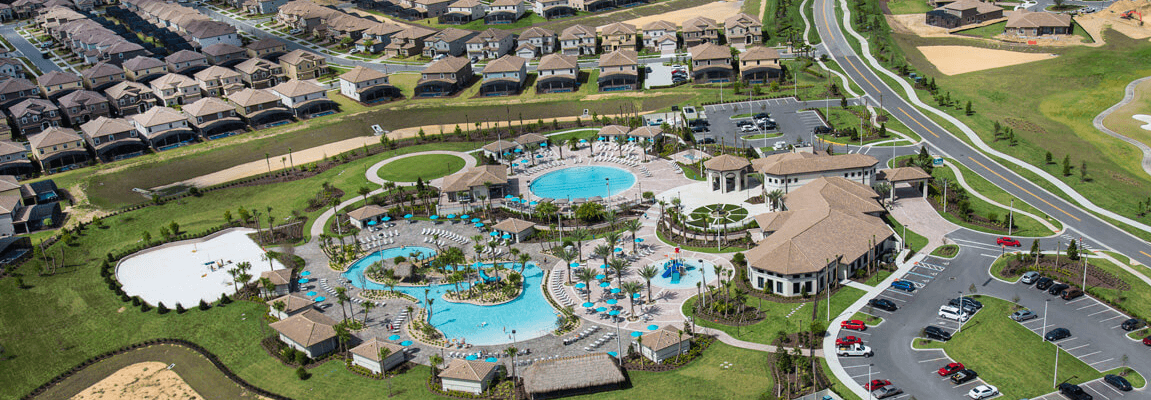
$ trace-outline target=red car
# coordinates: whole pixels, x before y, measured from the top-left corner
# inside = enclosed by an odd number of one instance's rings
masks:
[[[866,390],[873,391],[883,387],[891,385],[891,383],[889,380],[885,380],[875,379],[869,383],[864,385]]]
[[[862,339],[858,337],[854,336],[848,336],[841,338],[836,339],[836,346],[846,346],[855,344],[862,343]]]
[[[1003,246],[1017,247],[1021,247],[1021,243],[1017,240],[1009,237],[998,237],[997,240],[997,244]]]
[[[1146,336],[1142,341],[1143,344],[1147,346],[1151,346],[1151,336]]]
[[[853,330],[862,331],[866,330],[866,325],[862,321],[858,320],[850,320],[841,322],[841,329],[849,329]]]
[[[938,369],[938,374],[945,377],[949,376],[958,372],[965,369],[964,365],[962,363],[954,362]]]

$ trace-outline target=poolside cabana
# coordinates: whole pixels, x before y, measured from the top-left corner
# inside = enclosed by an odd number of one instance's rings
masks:
[[[289,346],[303,352],[310,358],[317,358],[336,349],[337,345],[336,334],[333,327],[338,323],[316,309],[309,309],[301,313],[268,325],[278,332],[280,340]]]
[[[630,138],[634,138],[637,140],[653,141],[664,134],[662,130],[659,126],[642,126],[630,131],[627,135]]]
[[[379,218],[387,214],[387,210],[385,208],[375,205],[368,205],[349,212],[348,213],[351,224],[359,229],[363,229],[367,226],[371,225],[370,222],[375,221],[379,222]]]
[[[262,272],[260,276],[261,279],[267,278],[274,286],[273,290],[270,292],[260,284],[260,287],[261,294],[266,297],[275,296],[281,296],[289,293],[292,281],[292,269],[286,268],[275,270]]]
[[[541,135],[534,133],[529,133],[516,137],[514,141],[523,148],[524,151],[534,151],[539,149],[541,143],[545,143],[549,140]]]
[[[486,157],[492,157],[499,161],[504,153],[511,152],[517,147],[516,143],[502,140],[499,140],[483,146],[483,155]]]
[[[486,391],[496,373],[499,364],[475,360],[452,359],[448,367],[441,371],[438,376],[441,380],[441,388],[446,391],[457,391],[479,395]]]
[[[502,165],[484,165],[474,167],[467,171],[444,178],[442,191],[448,197],[449,201],[462,202],[469,202],[475,199],[483,198],[492,199],[498,198],[504,195],[508,184],[507,173],[507,167]]]
[[[515,218],[508,218],[492,226],[492,230],[502,235],[506,234],[511,236],[515,243],[519,243],[529,238],[535,233],[535,224],[531,222]]]
[[[656,363],[661,363],[665,360],[674,358],[679,354],[686,354],[690,351],[691,343],[690,334],[684,334],[681,336],[676,327],[669,325],[665,325],[660,329],[645,336],[644,342],[639,347],[641,355]]]
[[[618,137],[627,137],[629,132],[629,128],[625,126],[617,125],[607,125],[600,129],[598,133],[598,137],[603,138],[603,140],[614,140]]]
[[[404,261],[395,265],[392,270],[396,278],[400,281],[404,281],[412,278],[414,271],[414,265],[410,262]]]
[[[406,355],[402,346],[384,341],[376,337],[374,337],[355,347],[350,350],[353,356],[353,364],[363,367],[377,374],[390,370],[406,361]],[[387,349],[388,353],[387,357],[381,357],[381,349]]]
[[[540,361],[533,364],[523,372],[524,387],[531,399],[547,399],[586,394],[619,389],[627,379],[609,354],[603,353],[595,353]]]
[[[269,315],[275,317],[280,320],[283,320],[310,309],[314,309],[315,302],[313,299],[297,294],[288,294],[265,302],[269,307]],[[282,311],[276,309],[276,302],[282,302],[285,306]]]
[[[884,169],[877,172],[875,180],[880,181],[886,181],[891,185],[890,192],[890,202],[894,203],[895,199],[895,186],[898,184],[907,184],[913,188],[918,187],[922,192],[923,197],[927,197],[928,189],[927,182],[933,178],[919,167],[898,167],[900,168]]]

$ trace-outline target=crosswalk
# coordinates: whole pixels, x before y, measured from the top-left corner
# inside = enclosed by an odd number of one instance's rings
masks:
[[[758,107],[765,107],[786,105],[798,103],[796,99],[792,97],[787,97],[781,98],[759,100],[739,102],[708,105],[704,106],[705,111],[716,111],[731,110],[746,109]]]

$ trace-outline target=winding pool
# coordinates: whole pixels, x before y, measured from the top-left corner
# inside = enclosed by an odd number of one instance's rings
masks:
[[[610,186],[610,195],[616,195],[632,187],[636,182],[636,176],[628,171],[619,168],[604,166],[581,166],[566,168],[550,172],[532,180],[529,189],[535,196],[543,198],[564,199],[589,198],[595,196],[608,197],[608,187]]]
[[[447,284],[423,286],[396,286],[395,290],[412,296],[423,302],[427,290],[427,296],[433,299],[431,323],[448,338],[465,338],[466,342],[475,345],[494,345],[512,342],[511,331],[516,330],[515,340],[519,341],[543,336],[557,328],[557,312],[544,297],[541,287],[544,273],[535,263],[528,263],[523,272],[524,289],[518,298],[504,304],[484,306],[443,301],[443,295],[456,286]],[[388,290],[386,286],[368,281],[364,277],[364,269],[382,257],[368,256],[354,263],[342,276],[351,281],[354,286],[365,289]],[[409,246],[400,250],[386,249],[380,253],[406,256],[409,251],[422,248]],[[519,270],[519,263],[500,263],[505,267]],[[460,289],[466,288],[468,284],[462,283]],[[490,263],[484,267],[492,267]]]

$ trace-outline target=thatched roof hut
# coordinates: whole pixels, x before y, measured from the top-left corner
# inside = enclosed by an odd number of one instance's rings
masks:
[[[556,398],[618,389],[627,380],[613,358],[605,353],[595,353],[536,362],[523,373],[524,388],[532,399]]]

